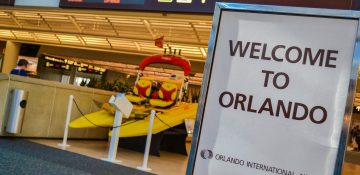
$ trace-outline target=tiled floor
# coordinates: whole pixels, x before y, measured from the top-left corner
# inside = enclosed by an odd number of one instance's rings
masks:
[[[187,157],[182,155],[165,152],[161,152],[161,157],[151,156],[149,158],[149,163],[148,167],[152,168],[153,172],[157,174],[164,175],[184,175],[186,170],[187,162]],[[107,157],[107,152],[108,142],[104,141],[96,141],[74,140],[70,140],[69,143],[72,146],[66,150],[99,159],[102,158]],[[144,154],[120,148],[117,155],[118,159],[122,161],[122,165],[133,167],[141,166]],[[343,169],[343,175],[360,175],[360,165],[357,165],[345,162]],[[57,144],[61,142],[58,140],[32,139],[31,141],[57,148]]]

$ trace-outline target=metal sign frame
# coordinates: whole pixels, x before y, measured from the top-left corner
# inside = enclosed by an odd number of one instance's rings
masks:
[[[331,18],[337,18],[357,20],[358,24],[354,50],[351,68],[350,79],[348,87],[348,93],[342,127],[335,167],[333,175],[341,175],[345,151],[353,107],[353,101],[356,89],[356,84],[358,72],[358,67],[360,59],[360,13],[356,11],[346,10],[319,9],[313,8],[289,7],[282,6],[260,5],[233,3],[216,3],[215,11],[214,13],[212,31],[210,37],[208,49],[208,54],[204,70],[204,77],[203,79],[199,104],[193,136],[186,174],[188,175],[192,175],[194,171],[196,157],[198,153],[198,145],[201,134],[203,118],[205,109],[212,71],[214,56],[216,51],[216,47],[220,21],[221,21],[221,16],[223,11],[232,11],[247,12],[269,14],[292,15]]]

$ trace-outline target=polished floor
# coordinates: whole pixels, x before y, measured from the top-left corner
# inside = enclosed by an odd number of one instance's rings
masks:
[[[187,161],[187,157],[182,155],[165,152],[161,152],[161,157],[151,156],[149,158],[149,162],[148,167],[152,169],[152,172],[161,175],[184,175],[186,171]],[[91,157],[99,159],[107,157],[108,141],[100,141],[70,140],[68,143],[72,146],[66,150],[77,153],[85,155]],[[120,164],[130,167],[136,168],[142,164],[143,154],[141,153],[119,148],[117,156],[118,160],[122,161]],[[360,166],[352,163],[345,162],[342,175],[360,175]],[[36,139],[32,139],[31,141],[53,147],[58,148],[57,144],[61,142],[60,140]]]

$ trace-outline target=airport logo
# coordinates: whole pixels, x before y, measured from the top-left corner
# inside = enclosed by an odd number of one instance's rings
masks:
[[[212,159],[213,157],[213,152],[211,150],[203,149],[200,153],[201,157],[204,159]]]

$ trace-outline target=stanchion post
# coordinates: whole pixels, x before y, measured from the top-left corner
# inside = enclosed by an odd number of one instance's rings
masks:
[[[116,157],[118,145],[120,133],[120,129],[122,121],[123,116],[127,118],[129,117],[133,108],[133,106],[129,100],[124,96],[126,95],[122,93],[118,93],[116,96],[112,96],[109,101],[109,105],[110,104],[116,109],[111,139],[109,149],[108,157],[103,159],[103,160],[114,163],[115,162],[122,162],[118,160],[116,160]]]
[[[152,131],[154,119],[156,111],[155,110],[151,110],[150,119],[150,120],[147,136],[146,144],[144,153],[144,157],[142,166],[137,167],[137,169],[144,171],[151,171],[151,169],[147,167],[148,165],[148,161],[150,148],[152,136]]]
[[[72,105],[73,103],[73,97],[74,99],[73,95],[70,95],[69,97],[68,108],[66,118],[65,126],[64,131],[63,142],[58,144],[58,146],[64,148],[62,149],[67,149],[65,148],[69,147],[71,146],[67,144],[68,130],[70,128],[68,128],[71,116]]]
[[[109,148],[108,157],[103,159],[101,160],[103,160],[114,163],[121,163],[121,161],[120,160],[116,160],[116,156],[117,152],[119,137],[120,133],[120,129],[122,121],[122,113],[118,110],[116,110],[113,127],[114,127],[112,130],[112,134]]]

